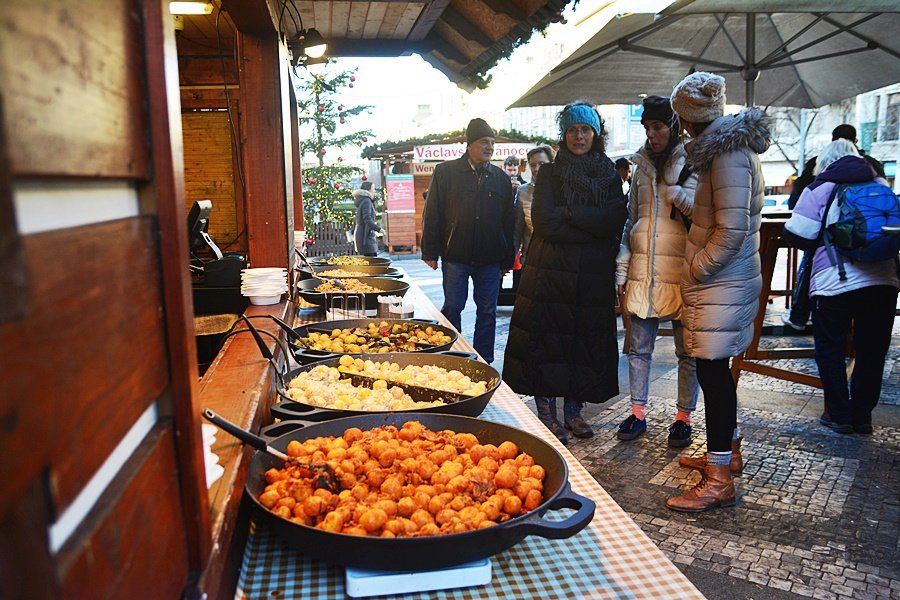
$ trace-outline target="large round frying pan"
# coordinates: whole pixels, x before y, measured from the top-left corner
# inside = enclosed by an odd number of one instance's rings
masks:
[[[464,415],[474,417],[481,414],[501,382],[500,374],[488,364],[474,360],[466,353],[415,354],[411,353],[360,354],[361,359],[377,362],[395,362],[402,368],[411,365],[434,365],[448,370],[458,370],[475,381],[488,381],[487,390],[478,396],[467,396],[397,383],[416,401],[434,401],[440,399],[444,401],[444,405],[408,411],[394,411],[398,414],[408,414],[414,412]],[[351,416],[370,415],[372,411],[358,411],[323,408],[296,401],[287,396],[280,387],[278,393],[282,400],[271,407],[272,416],[284,420],[300,419],[310,421],[328,420]],[[285,384],[302,373],[321,365],[336,367],[342,357],[338,356],[301,366],[289,372],[284,378]],[[354,376],[350,378],[365,385],[367,380]]]
[[[370,257],[359,255],[351,255],[346,257],[356,259],[360,261],[365,261],[365,264],[371,266],[387,266],[391,264],[391,260],[387,258],[377,257]],[[306,260],[313,266],[322,265],[329,265],[335,267],[340,267],[355,266],[353,265],[335,265],[329,262],[329,258],[337,258],[339,257],[310,257]],[[339,258],[345,258],[343,256]]]
[[[366,430],[385,425],[402,426],[407,420],[417,420],[430,429],[472,433],[484,444],[499,444],[504,441],[512,441],[545,469],[544,502],[531,512],[489,528],[449,535],[406,538],[363,537],[329,532],[282,519],[264,508],[257,500],[265,487],[264,473],[271,467],[281,468],[284,464],[266,452],[258,451],[253,458],[245,487],[246,492],[258,509],[258,520],[267,524],[288,544],[310,557],[331,563],[369,569],[414,571],[439,569],[491,556],[512,547],[530,534],[551,539],[563,539],[573,536],[589,524],[594,514],[596,503],[570,490],[567,463],[550,444],[522,430],[498,423],[462,416],[414,413],[359,416],[314,424],[294,423],[294,427],[303,427],[277,437],[269,444],[283,452],[291,440],[303,441],[320,436],[341,436],[347,428],[356,427]],[[543,518],[547,511],[563,509],[575,509],[575,513],[561,521],[550,521]],[[278,423],[283,431],[286,423]]]
[[[337,353],[306,348],[300,344],[299,339],[308,337],[310,332],[329,333],[336,329],[367,329],[370,323],[380,324],[384,322],[390,327],[396,324],[405,325],[417,325],[423,328],[429,327],[450,337],[450,341],[444,344],[436,345],[422,345],[414,350],[405,351],[416,353],[431,353],[449,350],[458,339],[458,334],[454,328],[439,325],[437,321],[421,319],[382,319],[377,317],[368,319],[356,319],[325,321],[292,328],[279,318],[273,318],[285,332],[289,338],[290,348],[295,360],[301,365],[347,354],[351,356],[356,356],[360,354],[344,353]]]
[[[370,286],[379,290],[378,292],[361,293],[348,291],[344,292],[318,292],[314,289],[325,281],[321,279],[313,278],[302,280],[297,284],[300,296],[310,303],[319,305],[329,308],[335,307],[350,310],[361,308],[368,310],[377,310],[379,296],[404,296],[409,288],[409,284],[403,281],[386,278],[366,277],[353,280]]]
[[[371,265],[359,266],[351,265],[347,266],[339,265],[312,265],[302,267],[300,271],[302,279],[307,279],[313,277],[319,277],[319,273],[340,269],[351,272],[357,272],[362,275],[345,276],[341,278],[377,277],[400,278],[404,274],[399,270],[390,266]]]

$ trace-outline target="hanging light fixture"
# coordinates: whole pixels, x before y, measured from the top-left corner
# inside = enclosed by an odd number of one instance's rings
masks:
[[[319,58],[323,56],[327,50],[327,44],[321,34],[314,28],[301,30],[298,36],[303,51],[309,58]]]
[[[211,14],[213,10],[213,6],[211,2],[197,1],[171,1],[169,4],[169,10],[170,14],[175,15],[193,14],[194,15]]]

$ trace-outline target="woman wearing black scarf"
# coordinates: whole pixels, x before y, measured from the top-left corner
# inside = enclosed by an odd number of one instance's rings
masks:
[[[558,116],[561,138],[560,149],[554,161],[541,167],[532,207],[534,233],[516,299],[504,361],[504,379],[517,393],[534,395],[540,420],[565,443],[567,435],[557,418],[555,398],[564,397],[564,427],[583,439],[594,434],[580,414],[584,402],[601,403],[618,394],[618,353],[615,316],[615,260],[627,212],[620,179],[611,160],[604,153],[605,130],[593,105],[581,101],[566,106]]]

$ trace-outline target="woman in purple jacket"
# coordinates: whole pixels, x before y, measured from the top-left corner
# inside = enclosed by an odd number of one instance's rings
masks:
[[[874,181],[884,183],[848,140],[839,139],[830,143],[819,156],[815,170],[816,178],[802,193],[785,228],[786,239],[793,245],[808,250],[816,249],[812,263],[810,288],[816,361],[823,386],[825,410],[819,422],[839,433],[872,434],[871,414],[879,398],[886,354],[889,347],[900,282],[895,261],[857,262],[843,258],[847,278],[841,279],[837,265],[833,264],[820,240],[824,210],[835,187],[841,184],[859,184]],[[853,342],[855,350],[855,366],[848,386],[844,354],[851,323],[853,327]]]

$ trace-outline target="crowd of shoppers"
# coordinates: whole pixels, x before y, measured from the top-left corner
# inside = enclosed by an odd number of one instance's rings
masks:
[[[445,299],[442,311],[457,329],[472,278],[477,309],[474,346],[486,361],[493,361],[496,300],[501,278],[517,255],[522,271],[505,351],[503,378],[517,393],[533,396],[539,419],[565,444],[570,434],[583,439],[595,433],[582,415],[584,403],[603,402],[618,395],[615,307],[617,290],[622,313],[629,320],[627,350],[631,412],[615,433],[621,441],[635,440],[647,431],[650,370],[660,322],[671,322],[678,365],[677,410],[668,428],[668,445],[682,448],[692,443],[692,415],[703,391],[707,452],[699,458],[680,457],[679,464],[702,472],[697,485],[665,502],[669,509],[695,513],[736,503],[734,476],[742,472],[741,436],[737,421],[737,388],[728,363],[751,344],[762,285],[759,233],[765,186],[759,157],[771,144],[770,121],[761,109],[753,107],[725,116],[725,79],[712,73],[693,72],[676,85],[669,97],[645,97],[641,120],[647,140],[633,156],[613,163],[605,153],[606,128],[595,107],[586,101],[569,104],[559,114],[559,151],[541,145],[526,154],[532,180],[521,182],[517,158],[508,159],[505,172],[490,164],[496,134],[482,119],[472,119],[466,131],[466,156],[437,166],[429,189],[423,220],[422,256],[433,270],[441,259]],[[852,126],[836,127],[832,144],[807,165],[792,194],[793,214],[785,227],[787,240],[809,251],[806,267],[809,286],[800,288],[794,307],[811,298],[816,360],[826,396],[822,424],[840,433],[872,433],[871,412],[877,403],[900,284],[896,259],[871,264],[849,260],[840,278],[822,243],[823,214],[836,187],[884,180],[873,158],[860,155]],[[843,354],[852,329],[857,364],[848,385]],[[562,397],[562,423],[555,401]]]

